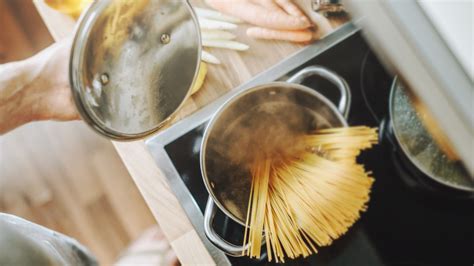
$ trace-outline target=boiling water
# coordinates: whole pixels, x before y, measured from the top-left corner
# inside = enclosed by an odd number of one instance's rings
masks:
[[[251,177],[249,169],[254,161],[266,157],[274,158],[279,155],[291,153],[302,149],[303,145],[300,140],[302,135],[309,133],[316,129],[332,127],[329,121],[322,115],[310,109],[291,102],[278,101],[264,103],[244,112],[233,121],[228,121],[228,125],[220,132],[209,137],[206,168],[213,189],[217,192],[216,198],[233,214],[244,222],[249,197]]]

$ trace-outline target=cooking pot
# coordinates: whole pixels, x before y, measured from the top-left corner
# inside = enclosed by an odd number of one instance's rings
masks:
[[[422,116],[427,114],[422,114],[414,107],[412,98],[398,78],[395,78],[392,84],[389,102],[389,118],[381,127],[390,141],[395,151],[395,162],[400,173],[401,178],[410,185],[419,188],[437,195],[443,195],[454,198],[474,198],[474,181],[462,165],[460,161],[453,159],[438,144],[431,133],[425,124]]]
[[[256,153],[260,154],[270,147],[274,149],[291,149],[293,144],[289,135],[309,132],[313,130],[323,128],[347,126],[346,120],[350,106],[351,96],[349,88],[345,80],[329,69],[319,66],[311,66],[301,70],[284,82],[277,82],[269,83],[248,89],[236,95],[230,99],[219,108],[209,122],[204,133],[200,156],[200,163],[203,180],[209,195],[204,215],[204,227],[206,236],[216,246],[228,254],[234,256],[240,256],[247,247],[231,244],[217,234],[212,226],[217,207],[226,215],[244,227],[250,191],[251,177],[248,166],[252,161]],[[301,84],[308,76],[318,76],[331,82],[340,92],[341,97],[337,108],[327,98],[316,91]]]

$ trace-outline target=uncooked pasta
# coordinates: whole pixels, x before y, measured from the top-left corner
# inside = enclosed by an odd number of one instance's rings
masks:
[[[318,252],[318,248],[327,246],[346,232],[359,218],[361,212],[366,210],[373,179],[370,172],[366,171],[363,166],[356,162],[356,158],[362,150],[372,147],[377,141],[377,129],[361,126],[324,129],[301,137],[304,149],[288,154],[264,154],[257,156],[251,170],[252,179],[244,237],[244,245],[251,244],[242,254],[258,259],[262,252],[262,242],[266,243],[268,261],[284,262],[286,258],[305,257]]]

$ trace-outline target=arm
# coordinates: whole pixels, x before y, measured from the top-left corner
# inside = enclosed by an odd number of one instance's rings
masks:
[[[5,133],[28,122],[40,120],[71,120],[79,118],[72,99],[68,79],[68,64],[70,48],[70,40],[66,40],[52,45],[34,56],[22,61],[8,63],[0,66],[0,135]]]

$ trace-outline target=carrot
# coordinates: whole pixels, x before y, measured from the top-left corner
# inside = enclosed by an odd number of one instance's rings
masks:
[[[313,33],[309,30],[297,30],[293,31],[287,30],[277,30],[269,29],[258,27],[251,27],[247,29],[247,35],[251,37],[263,39],[269,39],[282,40],[296,42],[307,42],[312,39]]]
[[[277,3],[273,0],[250,0],[254,3],[262,6],[270,10],[275,11],[279,11],[283,12],[283,11]]]
[[[285,12],[289,15],[297,17],[302,17],[303,19],[307,20],[306,16],[305,15],[300,9],[297,5],[296,5],[290,0],[250,0],[254,3],[262,6],[270,10],[277,12]]]
[[[292,2],[289,0],[275,0],[278,5],[290,15],[300,17],[305,17],[305,16],[301,10]]]
[[[315,23],[317,31],[315,33],[314,39],[319,39],[324,37],[333,31],[334,29],[328,19],[324,16],[317,12],[312,12],[310,16],[311,16],[311,20]]]
[[[239,17],[241,19],[249,23],[262,27],[284,30],[296,30],[305,29],[311,26],[310,22],[304,17],[299,16],[297,17],[288,15],[283,12],[277,12],[268,10],[265,8],[247,1],[212,0],[206,0],[206,3],[210,6],[224,13]]]

